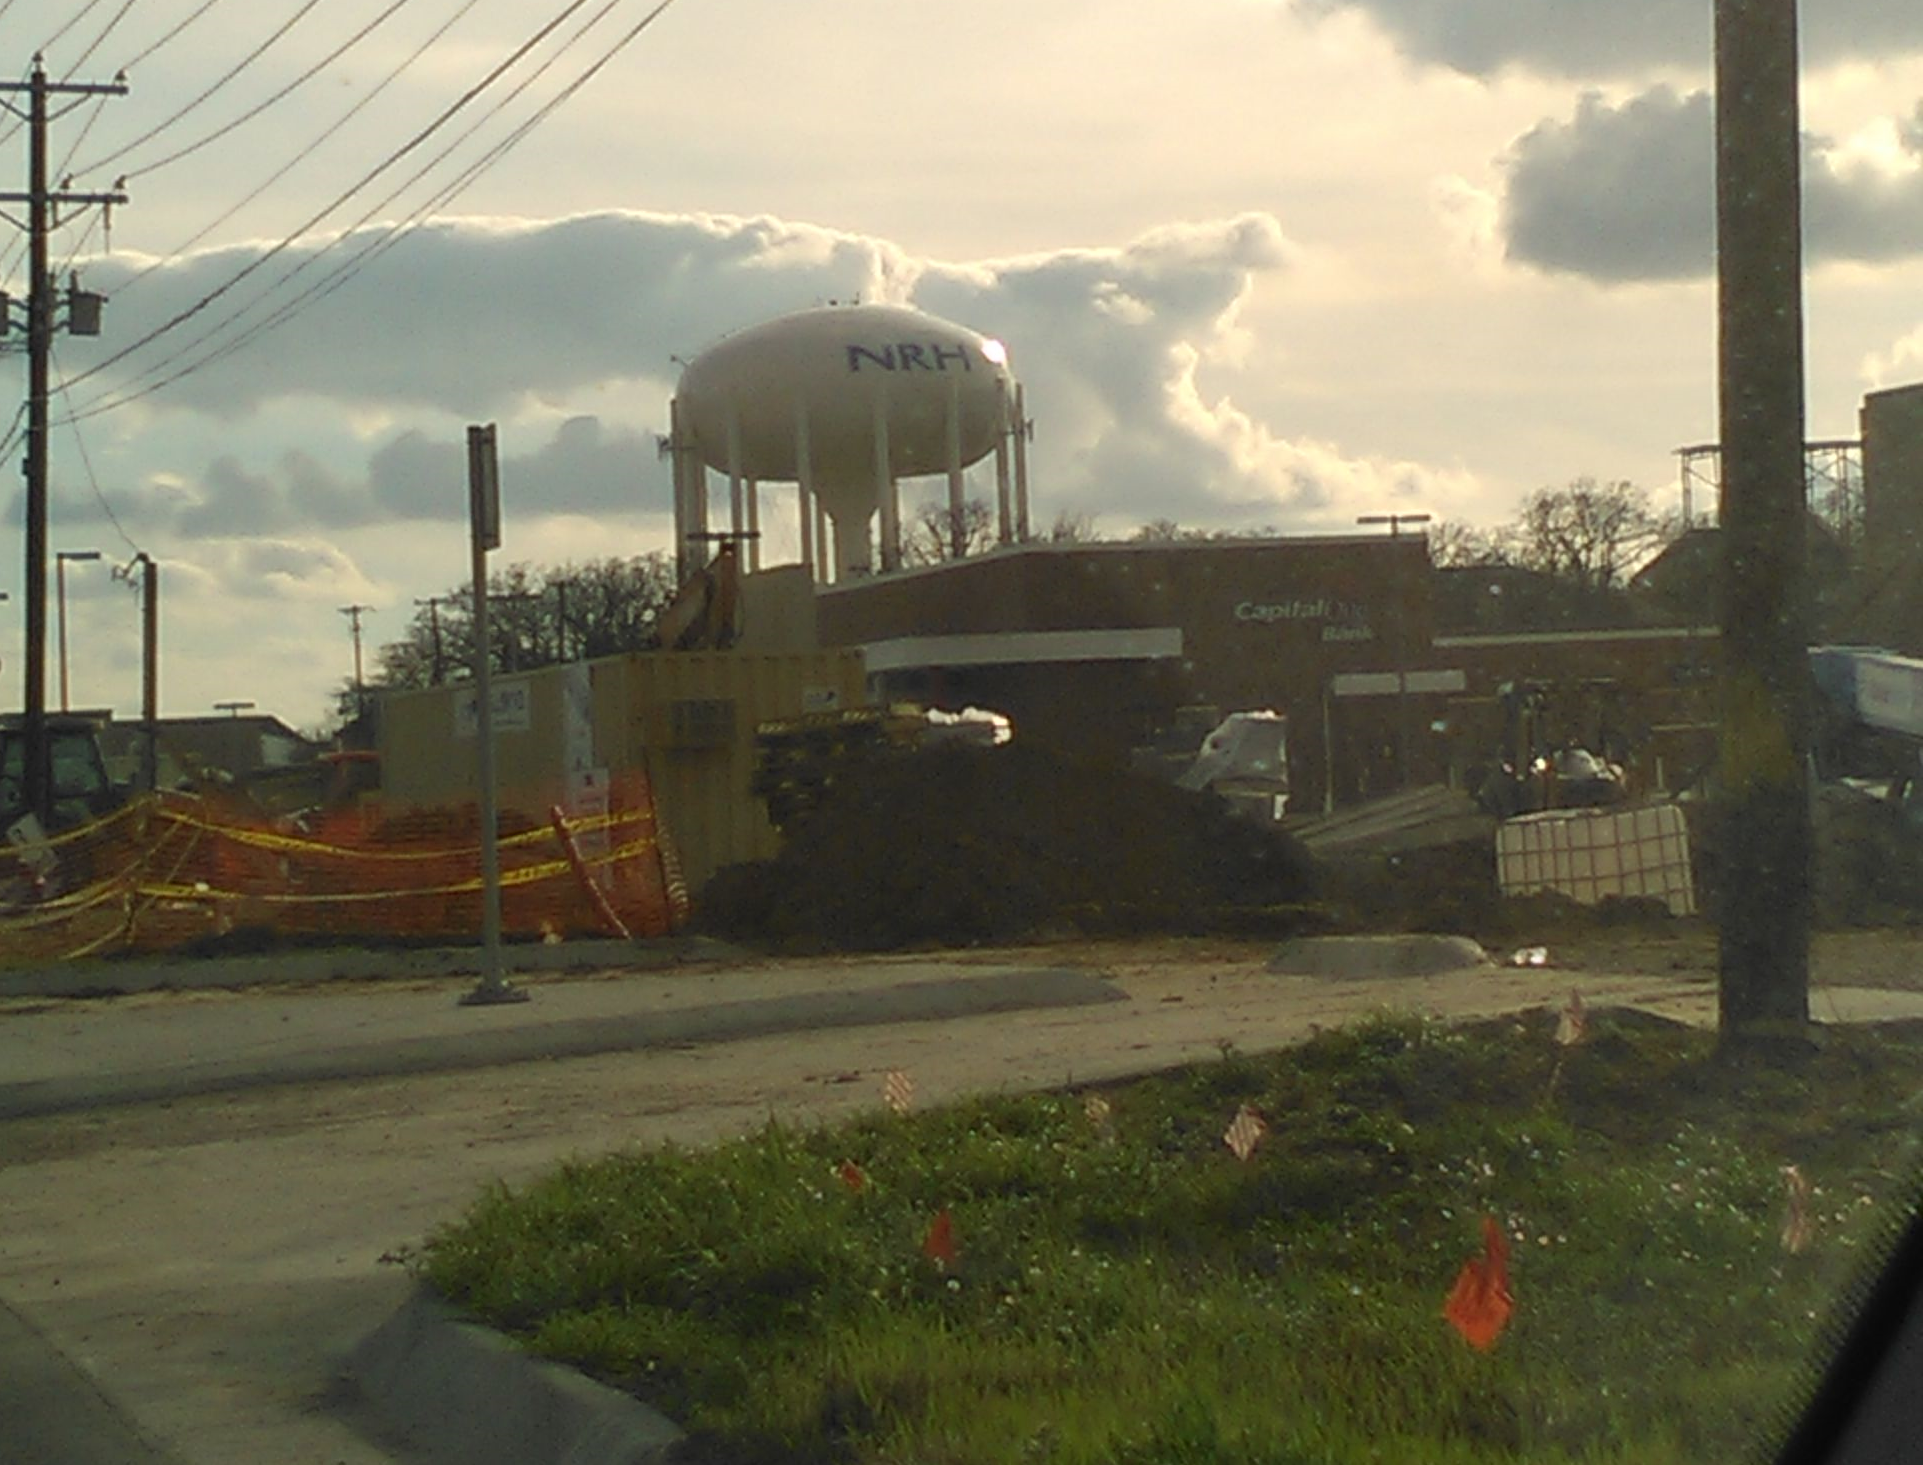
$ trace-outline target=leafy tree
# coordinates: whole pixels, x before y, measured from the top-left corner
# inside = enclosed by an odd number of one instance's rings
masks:
[[[653,643],[655,622],[675,594],[674,566],[665,553],[545,567],[516,563],[489,577],[490,669],[503,673],[526,670],[563,661],[648,649]],[[471,587],[464,582],[419,607],[403,638],[380,648],[372,683],[384,689],[413,689],[468,677],[475,659]]]

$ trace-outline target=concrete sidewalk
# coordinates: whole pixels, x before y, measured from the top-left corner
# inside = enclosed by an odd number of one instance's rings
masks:
[[[234,1090],[459,1070],[870,1024],[946,1020],[989,1013],[1123,1000],[1122,992],[1087,972],[1065,969],[896,962],[849,966],[837,971],[772,968],[603,974],[524,985],[525,1002],[467,1006],[457,999],[467,988],[442,981],[403,988],[351,983],[291,992],[222,993],[118,1004],[67,1005],[0,1015],[0,1120],[142,1103]]]
[[[345,945],[204,956],[165,954],[113,956],[31,966],[0,966],[0,999],[27,997],[72,998],[119,996],[145,992],[274,987],[361,980],[404,981],[480,973],[482,961],[480,945],[420,947],[360,947]],[[737,964],[750,958],[740,949],[703,936],[674,936],[633,940],[579,939],[556,943],[512,942],[501,946],[502,970],[512,974],[576,973],[599,970],[660,970],[692,963]]]

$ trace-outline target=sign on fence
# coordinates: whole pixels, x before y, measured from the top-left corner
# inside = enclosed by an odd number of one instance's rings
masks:
[[[490,694],[493,732],[497,735],[503,732],[525,732],[531,729],[531,693],[528,678],[493,682]],[[468,688],[456,692],[453,700],[455,736],[464,740],[478,736],[478,707],[475,690]]]

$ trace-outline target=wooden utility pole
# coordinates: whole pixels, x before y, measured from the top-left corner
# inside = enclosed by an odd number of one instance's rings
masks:
[[[138,551],[127,566],[114,570],[114,578],[133,583],[135,567],[141,570],[137,591],[142,611],[142,707],[143,741],[140,787],[149,794],[157,789],[158,752],[158,570],[156,562],[145,551]]]
[[[339,608],[339,612],[350,619],[354,664],[353,681],[357,718],[364,716],[366,711],[363,669],[362,626],[362,616],[376,607],[359,603]]]
[[[415,598],[414,605],[426,607],[429,611],[431,648],[430,680],[432,685],[440,685],[444,680],[443,642],[438,608],[441,603],[453,601],[453,597],[430,596],[425,598]]]
[[[49,742],[46,733],[46,677],[48,446],[49,371],[57,292],[49,265],[49,236],[57,209],[64,206],[107,206],[125,201],[124,193],[81,193],[48,189],[47,146],[50,96],[125,95],[125,82],[97,83],[50,81],[37,54],[27,82],[0,81],[0,98],[25,91],[29,100],[24,111],[11,100],[0,100],[0,106],[26,122],[29,148],[29,179],[26,193],[0,192],[0,204],[25,205],[30,277],[27,305],[28,389],[24,473],[26,484],[26,638],[23,734],[23,790],[27,807],[45,826],[50,821],[53,792]],[[84,324],[97,330],[90,303]],[[84,323],[70,313],[70,329]]]
[[[1813,841],[1808,766],[1810,708],[1807,615],[1800,157],[1796,0],[1715,0],[1716,192],[1722,512],[1722,681],[1718,808],[1720,969],[1719,1016],[1724,1045],[1801,1039],[1807,1027]]]

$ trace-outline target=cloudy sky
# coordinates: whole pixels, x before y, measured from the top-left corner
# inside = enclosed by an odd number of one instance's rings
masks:
[[[1676,496],[1674,448],[1715,437],[1709,4],[1701,0],[988,0],[952,7],[879,0],[677,0],[643,30],[644,0],[0,0],[0,75],[23,78],[37,49],[55,79],[128,78],[126,97],[67,99],[51,131],[53,168],[77,190],[126,189],[125,207],[77,213],[55,237],[55,262],[110,298],[101,337],[57,342],[52,543],[104,553],[68,573],[74,703],[138,709],[137,607],[107,569],[143,548],[163,563],[163,711],[185,715],[237,697],[309,727],[352,665],[344,605],[367,603],[370,642],[397,637],[421,597],[464,577],[463,426],[500,423],[508,559],[545,563],[668,547],[667,475],[655,449],[678,367],[729,330],[835,298],[907,302],[1005,339],[1037,423],[1032,476],[1038,518],[1084,513],[1115,534],[1147,520],[1327,533],[1384,510],[1497,523],[1532,489],[1589,474]],[[1923,9],[1908,0],[1803,0],[1809,433],[1853,437],[1864,391],[1923,378]],[[21,699],[22,504],[9,471],[0,545],[0,708]],[[26,133],[0,123],[0,191],[25,187]],[[25,292],[24,244],[0,252],[6,289]]]

